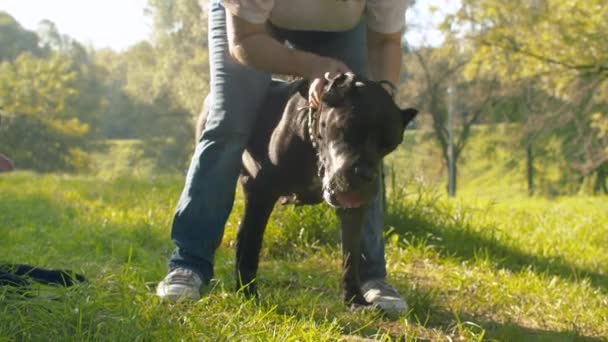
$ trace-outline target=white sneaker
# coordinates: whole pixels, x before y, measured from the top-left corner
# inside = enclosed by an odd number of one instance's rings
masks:
[[[181,267],[177,267],[169,272],[163,280],[158,285],[156,291],[156,295],[162,299],[168,299],[175,302],[176,301],[185,299],[190,300],[198,300],[201,295],[200,291],[203,283],[201,277],[195,272],[189,269]]]
[[[387,313],[394,314],[401,314],[407,312],[409,309],[407,304],[401,297],[397,290],[383,279],[374,279],[364,282],[361,286],[361,288],[364,298],[378,308]]]

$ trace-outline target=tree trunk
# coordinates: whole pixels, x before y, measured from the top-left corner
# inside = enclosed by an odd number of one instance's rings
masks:
[[[604,194],[608,194],[608,187],[606,183],[606,173],[605,169],[601,166],[597,169],[596,173],[597,172],[595,181],[593,189],[593,194],[598,194],[602,190]]]
[[[533,160],[532,145],[531,143],[527,145],[526,150],[527,157],[526,161],[527,175],[528,196],[533,196],[535,191],[534,186],[534,175]]]
[[[446,163],[447,166],[448,164],[448,180],[446,186],[446,191],[448,195],[448,197],[453,197],[456,195],[457,191],[457,181],[458,169],[457,165],[458,155],[456,152],[454,158],[453,170],[453,174],[454,175],[450,176],[449,168],[449,164],[450,160],[447,151],[444,151],[444,159]],[[450,191],[450,178],[453,177],[452,179],[453,183],[453,192]]]
[[[453,190],[452,197],[456,196],[457,190],[457,184],[458,184],[457,180],[458,170],[457,164],[457,160],[455,157],[453,168]]]

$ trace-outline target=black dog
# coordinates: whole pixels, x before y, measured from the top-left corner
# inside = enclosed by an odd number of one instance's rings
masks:
[[[349,73],[341,75],[329,82],[325,87],[320,108],[314,111],[308,107],[307,96],[309,84],[306,80],[287,83],[273,82],[265,101],[257,113],[256,126],[244,153],[240,180],[243,187],[246,201],[244,216],[238,229],[236,249],[236,266],[237,290],[242,288],[247,295],[256,295],[255,281],[259,260],[259,256],[264,230],[275,203],[303,205],[320,203],[324,200],[335,208],[340,220],[343,244],[343,289],[345,302],[360,305],[369,305],[360,291],[359,264],[361,237],[367,204],[380,190],[379,172],[382,158],[391,152],[401,143],[404,130],[417,113],[415,109],[399,110],[390,94],[383,88],[381,83],[363,79]],[[197,129],[201,132],[205,121],[203,114]]]

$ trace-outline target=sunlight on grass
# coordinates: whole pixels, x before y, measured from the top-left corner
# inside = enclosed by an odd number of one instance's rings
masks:
[[[180,176],[108,179],[89,177],[18,173],[0,176],[0,261],[71,269],[85,274],[89,282],[69,289],[38,287],[29,292],[30,297],[0,288],[0,332],[8,340],[305,340],[309,341],[373,339],[432,340],[519,340],[564,341],[608,338],[608,204],[603,197],[578,197],[549,199],[460,197],[449,202],[440,191],[410,180],[406,186],[390,188],[386,236],[389,277],[413,308],[407,316],[393,318],[383,317],[372,311],[351,312],[340,302],[340,264],[339,235],[334,214],[325,206],[298,208],[277,206],[266,234],[259,274],[260,304],[246,301],[234,291],[232,245],[243,204],[239,194],[216,259],[216,277],[204,298],[195,303],[162,304],[152,293],[157,282],[165,275],[167,258],[173,248],[169,235],[172,212],[184,179]]]

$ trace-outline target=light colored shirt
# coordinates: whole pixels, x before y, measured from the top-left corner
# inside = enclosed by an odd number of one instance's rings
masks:
[[[280,28],[294,30],[328,31],[333,32],[350,30],[358,24],[364,14],[367,18],[368,27],[375,32],[384,33],[393,33],[401,31],[405,24],[405,11],[409,0],[222,0],[224,7],[232,14],[251,23],[260,24],[268,21]]]

